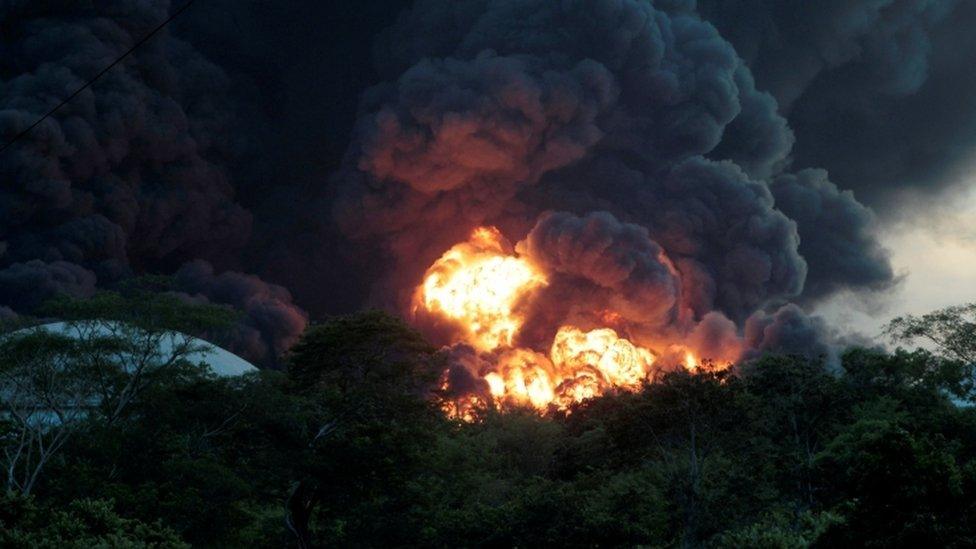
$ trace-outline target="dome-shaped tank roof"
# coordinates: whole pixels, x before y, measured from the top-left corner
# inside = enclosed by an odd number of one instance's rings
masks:
[[[248,361],[229,351],[204,340],[190,336],[173,332],[171,337],[165,337],[160,340],[159,352],[164,355],[169,353],[175,340],[179,338],[188,337],[192,345],[198,349],[184,357],[190,362],[195,364],[200,363],[204,364],[218,376],[227,377],[239,376],[251,372],[257,371],[256,367]],[[41,329],[67,336],[72,337],[75,332],[71,327],[71,323],[61,322],[51,322],[18,331]],[[93,326],[100,332],[110,336],[110,330],[113,323],[106,321],[97,321]]]

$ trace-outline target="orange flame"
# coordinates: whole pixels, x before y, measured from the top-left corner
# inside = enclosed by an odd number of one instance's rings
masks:
[[[619,337],[613,329],[605,328],[584,332],[573,326],[564,326],[556,333],[549,357],[527,349],[512,349],[498,356],[496,364],[484,377],[493,400],[502,407],[527,406],[546,411],[552,406],[564,410],[574,403],[603,394],[612,388],[637,389],[648,376],[655,359],[649,350],[637,346],[626,339]]]
[[[515,349],[502,355],[498,361],[497,369],[486,374],[485,378],[496,402],[505,405],[531,406],[544,411],[556,397],[555,391],[557,379],[552,363],[543,355],[526,349]]]
[[[421,305],[429,312],[438,313],[459,323],[466,333],[465,340],[480,351],[490,351],[500,347],[511,347],[514,336],[522,326],[523,319],[513,312],[513,308],[519,298],[529,291],[546,284],[546,278],[528,262],[509,253],[510,245],[496,228],[481,227],[475,230],[468,241],[455,245],[438,259],[429,269],[415,299],[415,309]]]
[[[628,340],[620,337],[613,329],[605,328],[584,332],[572,326],[562,326],[556,334],[550,354],[553,362],[560,367],[576,370],[587,367],[595,368],[602,379],[611,385],[632,388],[639,386],[649,373],[654,361],[654,357],[649,350],[636,346]]]
[[[486,405],[481,398],[475,395],[464,395],[455,399],[446,400],[441,404],[441,409],[446,416],[466,422],[470,423],[475,421],[481,416],[481,411],[485,409]]]
[[[519,257],[498,230],[492,227],[482,227],[475,230],[467,241],[455,245],[441,256],[428,270],[414,297],[414,309],[441,316],[456,322],[460,328],[456,342],[466,342],[482,353],[491,353],[492,363],[479,373],[486,384],[487,392],[481,396],[465,395],[444,404],[444,412],[456,418],[471,422],[487,404],[503,407],[526,406],[542,411],[554,408],[565,410],[573,404],[615,389],[637,390],[654,371],[655,354],[621,336],[611,327],[620,328],[624,320],[616,312],[609,310],[595,313],[607,327],[585,331],[576,326],[564,325],[557,330],[547,356],[534,350],[513,347],[513,342],[525,320],[517,311],[517,305],[534,291],[548,283],[546,276],[525,258]],[[690,370],[696,369],[698,361],[690,350],[684,353],[684,366]]]

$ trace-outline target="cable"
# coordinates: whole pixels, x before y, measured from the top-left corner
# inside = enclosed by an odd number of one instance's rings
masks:
[[[0,154],[20,139],[25,136],[45,120],[83,91],[89,87],[102,76],[122,61],[151,38],[190,6],[195,0],[189,0],[175,11],[165,20],[156,27],[148,34],[133,45],[127,51],[66,98],[30,126],[16,135],[8,142],[0,148]]]

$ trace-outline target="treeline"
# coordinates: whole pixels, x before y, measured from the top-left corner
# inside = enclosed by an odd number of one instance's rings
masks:
[[[973,546],[976,542],[976,412],[972,407],[973,309],[956,308],[942,317],[904,318],[891,326],[894,336],[932,338],[931,351],[849,349],[835,372],[818,360],[770,355],[731,372],[708,370],[667,374],[639,392],[609,395],[586,402],[567,413],[542,417],[530,411],[486,412],[471,424],[445,418],[434,392],[442,358],[418,334],[394,318],[373,311],[312,326],[290,354],[286,372],[266,371],[235,378],[219,378],[184,360],[148,360],[125,406],[116,405],[124,387],[133,387],[131,368],[112,362],[139,350],[99,336],[79,343],[32,332],[34,339],[9,334],[0,341],[1,397],[6,408],[0,428],[6,489],[0,507],[0,547],[159,547],[482,546],[839,547]],[[60,363],[47,377],[22,383],[57,385],[57,373],[74,368],[79,380],[59,381],[64,388],[99,387],[113,405],[81,397],[86,412],[48,424],[46,433],[17,422],[10,398],[32,357]],[[117,296],[89,305],[61,302],[61,313],[79,320],[97,313],[134,323],[144,334],[187,317],[212,330],[207,310],[141,298],[137,303]],[[37,449],[24,438],[50,436],[52,429],[64,434],[58,450],[49,454],[28,490],[21,479],[35,471]],[[17,449],[35,452],[33,460],[11,460]],[[85,376],[102,376],[98,384],[84,384]]]

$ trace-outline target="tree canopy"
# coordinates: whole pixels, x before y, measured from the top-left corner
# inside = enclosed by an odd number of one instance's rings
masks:
[[[28,494],[11,489],[0,503],[0,545],[147,547],[501,546],[808,547],[972,546],[976,541],[976,410],[970,405],[972,376],[962,335],[940,335],[938,341],[956,342],[918,350],[848,349],[838,370],[799,356],[768,355],[726,371],[707,369],[667,373],[637,392],[613,394],[585,401],[567,412],[541,416],[532,410],[488,411],[470,423],[444,415],[436,386],[444,357],[405,323],[381,312],[367,312],[313,324],[287,357],[285,372],[261,371],[234,378],[218,378],[199,366],[184,362],[156,370],[112,421],[111,407],[97,406],[70,419],[71,431],[49,457]],[[7,363],[30,365],[35,375],[68,375],[63,363],[97,364],[98,351],[73,342],[32,334],[0,346]],[[121,295],[100,297],[90,303],[62,302],[78,321],[117,306],[123,319],[128,307],[212,329],[223,312],[182,309],[179,303],[129,305]],[[890,329],[904,344],[917,334],[965,332],[967,308],[956,308],[925,327],[925,318],[895,321]],[[6,416],[0,430],[0,444],[9,452],[18,440],[18,424]],[[64,388],[87,385],[98,370],[70,370],[80,381],[63,380]],[[128,346],[140,332],[134,330],[111,344]]]

